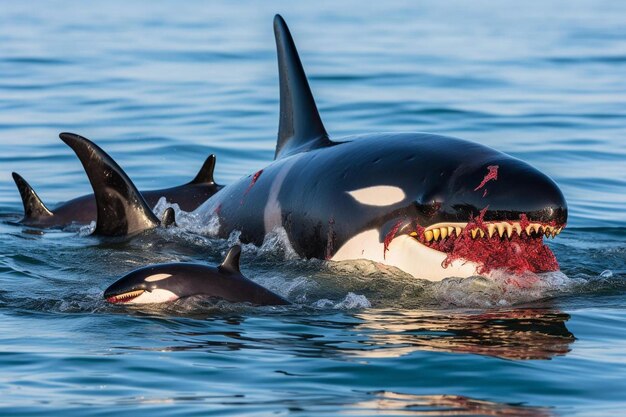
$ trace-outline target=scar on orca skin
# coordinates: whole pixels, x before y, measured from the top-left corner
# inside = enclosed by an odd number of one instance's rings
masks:
[[[498,179],[498,171],[499,167],[498,165],[495,165],[491,166],[487,166],[488,172],[485,176],[482,181],[473,191],[477,191],[485,186],[488,181],[494,180],[494,181]],[[486,195],[486,189],[483,195],[484,198]]]
[[[253,176],[250,184],[246,191],[246,195],[256,183],[263,172],[263,169],[262,169],[258,171],[253,175]]]
[[[246,197],[249,192],[256,183],[263,172],[263,168],[254,174],[253,175],[250,183],[244,193],[241,201],[241,205],[243,205],[245,197]]]

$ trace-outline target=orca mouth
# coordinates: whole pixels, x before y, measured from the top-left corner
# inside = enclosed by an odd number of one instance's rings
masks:
[[[473,219],[467,223],[439,223],[423,228],[418,226],[417,230],[408,234],[425,247],[445,253],[446,257],[442,264],[444,268],[456,260],[475,262],[478,266],[477,272],[481,274],[487,274],[493,270],[500,269],[515,273],[522,273],[528,271],[536,273],[554,271],[560,269],[554,253],[544,244],[543,238],[554,238],[561,232],[565,225],[531,222],[523,215],[520,221],[485,222],[480,218]]]
[[[138,297],[143,294],[146,290],[136,290],[127,292],[112,296],[106,297],[106,301],[114,304],[127,303]]]

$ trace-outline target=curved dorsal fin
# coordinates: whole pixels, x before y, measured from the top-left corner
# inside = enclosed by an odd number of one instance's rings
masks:
[[[235,245],[230,249],[221,265],[220,264],[219,269],[222,269],[232,273],[240,273],[240,268],[239,266],[241,250],[241,245]]]
[[[196,176],[189,184],[214,184],[214,170],[216,162],[216,157],[213,153],[207,157],[207,158]]]
[[[156,227],[161,224],[135,186],[126,174],[112,158],[96,145],[87,139],[78,135],[70,133],[60,133],[60,137],[66,144],[72,148],[82,163],[93,189],[97,207],[97,219],[94,234],[105,236],[120,236],[132,234]]]
[[[291,34],[284,20],[279,14],[274,17],[274,30],[277,48],[280,90],[280,113],[278,137],[275,159],[299,152],[327,146],[332,144],[322,122]]]
[[[24,220],[29,219],[53,216],[53,214],[45,205],[38,196],[34,190],[25,179],[15,172],[13,172],[12,176],[20,194],[24,209]]]

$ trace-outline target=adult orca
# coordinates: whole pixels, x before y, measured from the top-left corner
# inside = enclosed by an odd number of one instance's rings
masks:
[[[76,154],[84,168],[94,192],[96,211],[95,219],[97,223],[92,235],[108,237],[113,237],[133,235],[143,231],[161,226],[167,227],[175,225],[174,212],[172,208],[165,209],[161,221],[156,217],[143,195],[117,163],[102,149],[86,138],[72,133],[60,133],[60,137]]]
[[[556,259],[543,240],[543,236],[555,237],[567,223],[567,206],[563,195],[553,180],[527,163],[485,146],[458,138],[426,133],[387,133],[360,135],[332,141],[323,125],[291,35],[284,20],[277,15],[274,21],[280,84],[280,118],[275,160],[265,168],[225,187],[200,206],[195,212],[208,221],[216,215],[219,220],[219,237],[226,238],[234,231],[240,231],[240,242],[260,245],[267,233],[282,227],[293,249],[303,257],[336,260],[366,259],[394,266],[416,277],[437,281],[452,276],[488,275],[493,270],[545,272],[559,269]]]
[[[200,264],[182,263],[174,263],[150,265],[133,271],[118,280],[104,291],[104,297],[108,303],[122,304],[141,304],[169,302],[181,298],[198,295],[222,299],[231,302],[239,303],[246,302],[257,305],[290,305],[289,301],[250,280],[241,274],[239,263],[241,247],[237,245],[231,248],[220,266],[214,267]]]
[[[13,172],[12,175],[21,197],[24,209],[24,216],[18,223],[31,227],[46,228],[62,228],[74,224],[88,224],[96,219],[97,209],[94,194],[85,195],[60,204],[51,209],[44,204],[35,191],[25,179],[17,173]],[[216,184],[213,177],[216,159],[215,155],[211,154],[207,158],[195,178],[188,183],[174,187],[140,192],[148,204],[153,208],[161,197],[165,197],[169,203],[177,203],[182,210],[189,212],[194,210],[223,186]]]

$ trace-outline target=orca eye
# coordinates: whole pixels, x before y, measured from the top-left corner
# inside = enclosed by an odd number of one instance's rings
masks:
[[[168,278],[172,276],[171,274],[162,273],[158,274],[152,275],[146,278],[145,279],[146,282],[151,282],[160,281]]]
[[[365,205],[378,206],[389,206],[401,202],[406,198],[406,194],[401,188],[394,186],[388,186],[383,185],[379,186],[373,186],[350,191],[347,193],[358,202]]]

